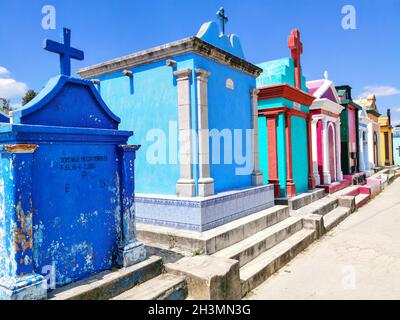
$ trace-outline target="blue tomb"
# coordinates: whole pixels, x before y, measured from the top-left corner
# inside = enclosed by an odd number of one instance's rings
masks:
[[[47,279],[51,280],[52,289],[87,277],[115,266],[127,267],[146,258],[144,245],[136,240],[134,197],[134,163],[138,147],[126,144],[132,132],[118,130],[120,119],[111,112],[91,82],[70,77],[69,59],[61,59],[61,74],[51,79],[37,97],[21,109],[11,112],[11,123],[0,127],[0,299],[45,299],[47,295]],[[68,53],[70,31],[64,28],[64,42]],[[62,55],[63,45],[59,43],[57,50]]]
[[[245,60],[239,38],[235,35],[225,35],[216,22],[206,22],[200,29],[198,35],[79,70],[78,74],[83,78],[92,80],[110,109],[121,118],[121,129],[135,131],[135,136],[129,140],[141,145],[142,149],[137,158],[136,220],[141,223],[198,231],[207,230],[274,205],[273,186],[264,184],[258,164],[257,101],[256,78],[263,70]]]

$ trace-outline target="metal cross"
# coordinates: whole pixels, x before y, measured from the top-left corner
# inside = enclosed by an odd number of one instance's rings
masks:
[[[84,52],[80,50],[71,47],[71,30],[64,28],[62,36],[61,43],[46,39],[44,43],[44,49],[51,52],[56,53],[60,55],[60,72],[62,75],[71,76],[71,59],[82,60],[84,59]]]
[[[225,24],[229,21],[227,16],[225,16],[225,11],[223,7],[221,7],[217,13],[216,13],[221,22],[221,28],[222,30],[221,35],[224,35],[225,33]]]

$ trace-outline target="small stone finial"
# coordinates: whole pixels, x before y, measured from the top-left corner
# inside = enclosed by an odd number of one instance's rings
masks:
[[[132,77],[133,76],[133,72],[129,70],[123,70],[123,74],[128,77]]]
[[[229,20],[227,16],[225,16],[225,11],[223,7],[221,7],[216,14],[219,19],[220,19],[221,27],[221,35],[224,35],[225,33],[225,25]]]
[[[176,61],[171,59],[167,59],[166,61],[166,65],[170,67],[176,67],[177,63]]]
[[[324,74],[324,79],[327,80],[328,80],[328,71],[325,71]]]
[[[56,53],[60,55],[60,74],[67,76],[71,76],[71,59],[84,60],[84,52],[80,50],[71,47],[71,30],[63,27],[62,39],[61,43],[46,39],[44,43],[44,49],[51,52]]]

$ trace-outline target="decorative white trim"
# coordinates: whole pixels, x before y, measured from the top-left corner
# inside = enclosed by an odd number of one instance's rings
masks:
[[[340,118],[338,118],[335,123],[336,131],[336,145],[338,146],[336,149],[336,162],[337,160],[336,175],[337,181],[343,181],[343,174],[341,164],[341,123]]]
[[[252,146],[253,162],[252,183],[254,186],[258,186],[263,185],[263,175],[259,168],[259,155],[258,132],[258,96],[259,90],[255,88],[250,90],[251,100],[251,106],[252,127],[253,131],[252,136]]]
[[[313,174],[315,182],[316,185],[320,185],[321,181],[318,169],[318,158],[317,137],[317,123],[319,119],[318,117],[313,116],[311,124],[311,128],[312,146],[312,154]]]
[[[323,148],[322,146],[323,160],[323,173],[324,185],[328,185],[331,184],[330,167],[330,162],[328,150],[327,146],[329,145],[328,126],[328,122],[325,117],[322,120],[322,140]]]
[[[332,101],[328,99],[324,98],[320,99],[315,99],[310,107],[310,110],[315,110],[319,109],[327,111],[332,113],[338,115],[344,110],[344,107],[339,104]]]
[[[188,68],[183,70],[175,71],[174,74],[177,78],[178,104],[178,118],[179,140],[179,150],[180,172],[180,177],[176,186],[176,191],[178,196],[191,197],[195,197],[195,182],[193,178],[193,174],[192,167],[193,163],[192,154],[192,141],[191,118],[190,84],[190,79],[192,70]]]
[[[214,180],[210,176],[210,156],[209,137],[208,114],[208,78],[212,73],[202,69],[196,69],[197,81],[197,102],[198,124],[198,138],[199,160],[199,169],[198,190],[199,196],[204,197],[209,196],[214,194]]]
[[[320,79],[322,80],[318,80],[308,81],[307,84],[311,84],[317,82],[323,81],[323,84],[314,92],[313,96],[319,99],[325,94],[328,89],[331,89],[335,98],[336,102],[339,103],[340,101],[336,88],[333,82],[327,79]]]

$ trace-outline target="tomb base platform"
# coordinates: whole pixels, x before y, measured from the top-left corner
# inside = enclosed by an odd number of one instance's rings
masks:
[[[316,187],[318,188],[322,188],[324,189],[326,193],[331,194],[339,191],[347,187],[351,184],[350,181],[346,180],[341,181],[333,182],[332,184],[328,185],[320,185]]]
[[[343,179],[350,182],[350,184],[355,185],[362,185],[366,183],[366,174],[363,172],[359,172],[349,175],[345,175],[344,174]]]
[[[200,232],[206,231],[217,227],[259,211],[272,207],[274,204],[274,188],[272,184],[227,192],[222,192],[218,194],[206,197],[180,197],[168,195],[143,194],[137,193],[135,198],[136,210],[136,219],[137,223],[161,226],[176,229],[182,229]]]
[[[14,278],[0,278],[0,300],[43,300],[47,298],[47,282],[45,278],[41,275],[35,274],[28,275]]]

